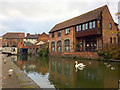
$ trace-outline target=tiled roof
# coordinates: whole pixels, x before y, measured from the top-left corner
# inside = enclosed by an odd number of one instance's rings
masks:
[[[72,26],[82,23],[92,20],[97,19],[100,15],[100,13],[104,10],[102,9],[107,8],[107,5],[101,7],[86,13],[71,19],[63,22],[56,25],[51,29],[49,33],[52,32],[62,29]]]
[[[15,39],[20,38],[24,38],[25,36],[25,34],[23,33],[11,33],[9,32],[5,34],[4,33],[3,38],[11,38]]]
[[[38,35],[36,34],[34,35],[29,35],[24,38],[26,39],[38,39]]]

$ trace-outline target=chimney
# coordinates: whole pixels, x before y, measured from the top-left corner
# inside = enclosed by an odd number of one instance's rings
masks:
[[[27,36],[31,35],[29,34],[31,33],[27,33]]]

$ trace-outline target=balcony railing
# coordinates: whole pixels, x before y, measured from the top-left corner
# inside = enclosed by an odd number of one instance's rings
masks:
[[[94,29],[90,29],[82,31],[79,31],[75,33],[76,38],[77,37],[81,37],[94,35],[101,35],[102,33],[102,29],[100,28],[96,28]]]

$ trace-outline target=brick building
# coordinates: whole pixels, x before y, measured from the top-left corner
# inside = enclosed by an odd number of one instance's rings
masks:
[[[23,33],[9,33],[9,32],[3,35],[3,41],[2,46],[5,47],[15,47],[22,48],[24,45],[23,39],[25,36],[25,34]]]
[[[43,33],[38,35],[38,40],[37,45],[44,44],[48,43],[49,39],[49,35],[44,32]]]
[[[109,44],[117,44],[118,42],[117,34],[115,32],[119,31],[118,30],[118,26],[114,21],[111,15],[107,6],[106,4],[105,6],[101,7],[86,13],[79,16],[63,22],[56,25],[50,30],[49,35],[49,51],[51,54],[57,52],[57,53],[60,52],[65,53],[81,52],[81,55],[89,54],[85,52],[95,52],[99,50],[104,50],[105,46]],[[94,55],[96,55],[95,53]]]
[[[27,33],[27,36],[22,40],[25,42],[29,42],[33,44],[36,44],[38,41],[38,34],[33,34]]]
[[[49,35],[48,35],[44,32],[41,34],[36,34],[32,35],[28,33],[27,34],[27,35],[24,39],[25,44],[24,42],[24,48],[21,48],[21,52],[23,53],[23,52],[31,54],[37,54],[37,53],[40,49],[44,49],[45,45],[48,43]]]
[[[0,52],[2,49],[2,37],[0,35]]]

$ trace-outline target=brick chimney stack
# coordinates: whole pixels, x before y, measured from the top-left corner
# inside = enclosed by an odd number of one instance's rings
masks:
[[[31,33],[27,33],[27,36],[31,35],[29,34]]]

